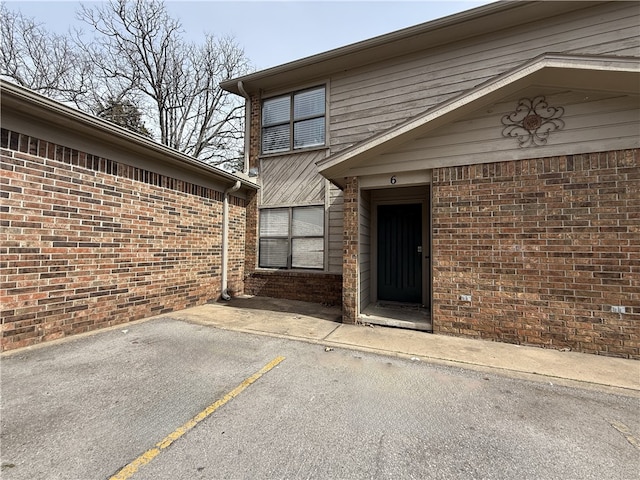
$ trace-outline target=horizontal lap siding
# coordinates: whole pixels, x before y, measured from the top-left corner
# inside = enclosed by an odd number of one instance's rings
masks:
[[[203,303],[218,297],[220,290],[221,221],[222,209],[220,200],[172,190],[38,156],[37,145],[31,153],[2,149],[0,182],[2,217],[0,280],[0,294],[2,306],[2,350],[8,350],[81,332],[85,332]],[[230,235],[229,286],[236,293],[242,293],[245,213],[244,200],[231,197],[230,208]]]
[[[577,351],[640,359],[640,218],[640,150],[632,150],[520,160],[480,165],[438,168],[433,171],[433,320],[434,332],[556,348],[569,348]],[[625,306],[625,314],[612,311],[615,306]],[[463,301],[461,295],[471,295],[471,301]]]
[[[501,159],[516,159],[531,154],[531,148],[521,148],[516,138],[503,136],[504,125],[500,122],[503,116],[515,111],[520,97],[532,98],[545,92],[540,89],[529,89],[506,102],[488,106],[465,119],[429,133],[429,135],[404,144],[393,153],[379,156],[368,163],[366,169],[393,163],[404,170],[412,170],[432,167],[443,162],[458,164],[479,163]],[[545,96],[550,107],[564,107],[562,118],[565,126],[560,130],[551,132],[546,145],[534,147],[537,155],[551,156],[578,151],[598,151],[602,149],[619,149],[639,146],[640,113],[638,97],[588,92],[564,92]]]
[[[332,153],[388,128],[429,108],[546,52],[589,54],[640,55],[640,37],[637,27],[638,17],[637,4],[615,4],[594,8],[496,33],[483,39],[475,39],[455,45],[392,60],[382,65],[377,64],[333,77],[331,85],[330,134]]]

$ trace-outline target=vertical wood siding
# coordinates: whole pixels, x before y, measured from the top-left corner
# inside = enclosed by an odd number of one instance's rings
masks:
[[[370,295],[371,287],[371,203],[370,198],[371,196],[369,191],[362,191],[360,192],[359,233],[360,240],[359,251],[359,266],[360,282],[359,286],[360,292],[360,311],[367,307],[371,301]]]

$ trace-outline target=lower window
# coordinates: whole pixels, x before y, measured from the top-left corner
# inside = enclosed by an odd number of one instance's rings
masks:
[[[305,206],[303,207],[269,208],[260,210],[259,268],[277,268],[324,269],[324,206]]]

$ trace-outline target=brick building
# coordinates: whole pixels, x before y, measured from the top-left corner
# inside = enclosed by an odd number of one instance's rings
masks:
[[[3,351],[215,300],[223,293],[244,293],[342,305],[344,322],[382,324],[478,338],[640,359],[640,15],[637,2],[499,2],[224,82],[221,87],[246,98],[248,161],[242,174],[228,174],[110,124],[10,84],[2,83],[0,288]]]
[[[345,323],[377,323],[458,335],[640,359],[640,29],[640,14],[636,2],[499,2],[224,82],[222,87],[247,99],[248,168],[262,186],[248,199],[245,268],[247,293],[341,304]]]
[[[243,292],[246,202],[257,187],[248,179],[213,168],[131,132],[11,84],[2,81],[2,126],[0,140],[0,198],[1,224],[0,295],[2,326],[2,351],[188,307],[217,299],[225,287],[231,293]]]

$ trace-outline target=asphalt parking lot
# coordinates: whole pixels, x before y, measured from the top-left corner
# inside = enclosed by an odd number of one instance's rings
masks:
[[[640,470],[640,420],[638,396],[561,386],[550,382],[536,382],[407,358],[400,358],[220,329],[165,317],[2,356],[1,369],[1,478],[6,479],[198,479],[311,478],[530,479],[636,479]]]

